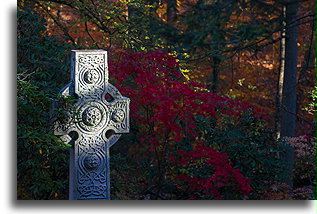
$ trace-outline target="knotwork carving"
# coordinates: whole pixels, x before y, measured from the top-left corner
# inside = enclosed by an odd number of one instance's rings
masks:
[[[101,199],[106,197],[106,192],[100,190],[107,190],[107,176],[106,176],[108,168],[107,167],[107,149],[106,142],[99,136],[84,137],[78,144],[78,169],[77,173],[78,179],[78,187],[79,199]]]
[[[95,50],[93,51],[72,51],[72,66],[71,81],[67,86],[62,89],[61,93],[64,97],[78,95],[78,101],[66,115],[65,119],[56,122],[54,133],[67,142],[74,142],[73,150],[74,154],[71,160],[70,189],[70,199],[110,199],[109,156],[109,147],[113,145],[119,138],[121,133],[129,133],[129,99],[122,96],[118,90],[108,82],[107,57],[107,51]],[[106,101],[105,94],[110,94],[113,99]],[[112,130],[115,133],[110,136],[106,135],[108,130]],[[78,136],[74,140],[70,133],[76,132]]]

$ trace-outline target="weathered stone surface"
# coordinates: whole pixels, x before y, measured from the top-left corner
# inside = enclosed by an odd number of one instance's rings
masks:
[[[78,96],[78,102],[69,108],[65,118],[55,121],[54,134],[61,137],[63,141],[74,144],[70,157],[70,183],[69,198],[72,200],[106,200],[110,199],[110,179],[109,156],[109,148],[118,140],[122,133],[129,133],[129,98],[123,97],[117,89],[108,82],[107,52],[102,50],[74,50],[72,53],[72,63],[71,82],[60,91],[63,96]]]

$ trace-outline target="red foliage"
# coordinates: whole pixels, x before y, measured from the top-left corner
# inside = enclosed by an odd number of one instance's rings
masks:
[[[242,175],[239,169],[233,169],[228,160],[228,156],[213,149],[209,147],[199,144],[194,147],[192,151],[187,152],[181,151],[183,150],[178,151],[178,158],[173,155],[170,159],[171,162],[177,165],[180,165],[187,168],[187,172],[191,173],[191,168],[193,169],[197,168],[197,165],[202,165],[207,169],[203,177],[195,175],[190,176],[186,174],[180,174],[177,178],[186,182],[189,187],[188,191],[196,192],[200,192],[207,195],[213,195],[215,199],[222,199],[222,195],[223,193],[222,189],[226,187],[231,187],[231,190],[235,190],[242,195],[246,196],[253,190],[250,186],[250,180]],[[207,173],[209,177],[205,177]]]
[[[111,76],[117,81],[116,85],[123,94],[131,99],[131,117],[133,121],[138,128],[139,139],[142,144],[147,146],[150,151],[155,151],[160,162],[164,161],[169,156],[173,159],[169,150],[177,151],[179,142],[186,138],[194,144],[198,135],[198,129],[194,119],[198,115],[214,118],[222,115],[226,115],[233,119],[241,117],[242,113],[248,110],[253,111],[254,115],[260,117],[266,117],[263,113],[249,104],[245,104],[237,103],[226,97],[219,96],[204,89],[203,85],[193,82],[188,82],[183,78],[179,69],[179,65],[175,57],[162,50],[157,50],[150,52],[129,53],[128,51],[117,53],[109,63],[109,68]],[[181,159],[174,159],[174,163],[178,165],[186,165],[199,159],[203,159],[205,164],[213,167],[214,171],[208,178],[202,178],[195,176],[180,175],[178,179],[188,181],[188,184],[192,190],[201,190],[206,194],[211,194],[220,199],[222,194],[220,190],[223,186],[232,186],[233,183],[237,184],[231,188],[237,188],[242,195],[248,195],[251,190],[248,179],[243,176],[237,169],[233,169],[229,163],[227,155],[216,151],[209,147],[205,146],[201,143],[198,147],[197,144],[190,152],[178,151],[178,156]]]

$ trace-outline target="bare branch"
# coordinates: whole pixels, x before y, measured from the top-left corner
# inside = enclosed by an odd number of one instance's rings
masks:
[[[73,37],[71,36],[70,35],[66,27],[61,24],[52,14],[41,2],[37,1],[36,1],[41,7],[50,17],[58,27],[62,30],[64,34],[72,43],[76,45],[76,43]]]
[[[98,44],[94,39],[90,33],[88,29],[88,25],[86,21],[85,24],[85,31],[86,31],[88,35],[91,39],[93,42],[97,47],[99,50],[99,45]]]

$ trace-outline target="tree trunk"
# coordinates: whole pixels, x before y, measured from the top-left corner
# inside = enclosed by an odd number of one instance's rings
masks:
[[[281,112],[282,106],[283,86],[284,82],[285,64],[285,33],[286,27],[285,29],[286,24],[285,20],[284,20],[282,24],[283,28],[281,32],[280,51],[280,60],[279,64],[278,81],[277,85],[276,104],[276,110],[275,127],[277,138],[278,140],[281,136]],[[283,16],[285,19],[286,14],[286,6],[283,6]]]
[[[285,34],[286,38],[285,43],[285,68],[283,89],[282,98],[281,121],[281,137],[294,137],[296,134],[296,83],[297,65],[298,51],[297,40],[298,32],[297,21],[296,23],[297,18],[298,2],[294,1],[286,3],[286,14],[285,18],[286,24]],[[286,168],[288,176],[286,177],[284,182],[288,184],[292,187],[293,185],[292,177],[293,175],[294,155],[294,151],[293,147],[289,146],[286,151],[285,156]]]
[[[210,90],[214,93],[217,93],[218,89],[219,70],[219,68],[221,60],[217,57],[212,57],[212,72],[208,75],[207,79],[207,83],[206,88]]]

